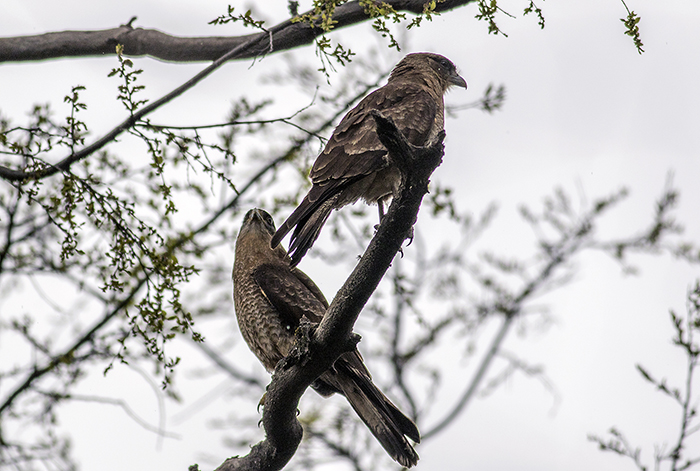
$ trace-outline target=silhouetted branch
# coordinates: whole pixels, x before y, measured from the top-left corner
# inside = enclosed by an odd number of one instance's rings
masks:
[[[468,386],[459,399],[442,420],[422,435],[422,439],[426,440],[440,432],[457,418],[462,411],[468,404],[477,391],[491,364],[510,329],[515,316],[506,316],[500,328],[492,340],[490,346],[481,360],[478,369],[469,383]]]
[[[523,313],[526,302],[552,288],[568,281],[570,277],[564,270],[574,256],[586,249],[594,249],[610,252],[611,244],[597,241],[592,235],[595,222],[602,213],[626,196],[627,192],[623,190],[594,202],[584,214],[575,214],[568,198],[562,190],[557,190],[554,197],[545,199],[545,209],[542,215],[535,215],[525,208],[521,208],[521,214],[532,227],[538,238],[539,251],[538,256],[542,263],[534,274],[529,276],[525,266],[516,261],[499,259],[493,256],[486,260],[501,273],[516,274],[524,283],[522,287],[514,292],[497,278],[487,274],[477,273],[477,279],[484,288],[494,294],[494,300],[477,307],[481,316],[500,314],[505,318],[481,360],[473,377],[460,397],[442,420],[422,435],[425,440],[434,436],[455,420],[473,398],[512,326],[513,320]],[[666,236],[678,233],[679,229],[669,214],[678,195],[669,184],[658,203],[650,229],[640,236],[620,241],[622,254],[628,248],[637,248],[647,251],[657,250],[666,240]],[[545,226],[557,232],[557,238],[552,241],[546,234]]]
[[[687,358],[685,382],[681,388],[669,387],[665,379],[656,379],[642,365],[636,365],[637,369],[644,379],[679,405],[681,410],[681,417],[678,437],[673,448],[666,452],[666,446],[658,447],[654,457],[654,469],[660,469],[661,462],[669,462],[669,471],[684,471],[700,463],[700,456],[688,457],[689,453],[695,453],[688,445],[688,438],[700,429],[698,422],[697,399],[693,394],[696,369],[700,366],[700,345],[695,336],[700,329],[700,282],[696,281],[695,286],[687,293],[687,316],[678,316],[671,310],[670,317],[675,329],[675,334],[672,340],[674,345],[682,350]],[[609,431],[610,436],[607,440],[591,433],[587,439],[598,444],[599,448],[631,459],[640,470],[645,471],[649,468],[640,460],[641,449],[631,447],[624,434],[613,426]]]
[[[349,449],[331,439],[327,434],[313,430],[309,431],[305,430],[310,437],[318,439],[320,441],[337,455],[342,457],[349,461],[353,467],[355,471],[365,471],[360,464],[360,457]]]
[[[223,358],[205,342],[194,342],[195,346],[199,348],[206,355],[220,368],[229,374],[233,378],[250,386],[256,386],[262,389],[264,385],[259,379],[245,374],[237,369]]]

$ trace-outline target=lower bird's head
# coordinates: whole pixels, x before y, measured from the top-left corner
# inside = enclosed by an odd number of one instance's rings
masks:
[[[263,209],[255,208],[248,211],[244,217],[239,236],[246,232],[252,231],[266,233],[271,237],[275,232],[276,229],[274,221],[271,215]]]
[[[248,211],[244,217],[236,242],[236,253],[238,258],[239,252],[244,251],[250,254],[255,253],[257,257],[285,258],[287,254],[285,250],[280,245],[273,249],[270,248],[270,242],[272,237],[276,230],[274,221],[271,215],[263,209],[255,208]]]

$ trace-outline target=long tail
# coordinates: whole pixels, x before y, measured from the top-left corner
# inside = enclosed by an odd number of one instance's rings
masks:
[[[280,226],[271,239],[271,247],[276,247],[291,229],[295,228],[290,241],[289,252],[292,262],[291,266],[293,267],[297,265],[312,246],[318,237],[322,228],[332,211],[335,198],[331,198],[324,201],[320,204],[310,203],[306,197],[284,223]]]
[[[373,384],[369,376],[360,373],[342,361],[338,361],[335,365],[336,373],[333,379],[353,408],[390,456],[401,465],[408,468],[416,465],[419,457],[406,437],[416,442],[420,442],[420,434],[415,424],[407,417]]]

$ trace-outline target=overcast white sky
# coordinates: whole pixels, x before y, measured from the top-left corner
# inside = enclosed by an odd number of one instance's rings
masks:
[[[626,3],[642,17],[640,27],[646,53],[638,55],[619,18],[627,15],[621,2],[614,0],[585,2],[539,2],[546,16],[546,28],[540,31],[534,18],[501,19],[499,25],[510,37],[487,36],[485,24],[474,21],[475,7],[469,6],[441,16],[414,33],[405,52],[428,50],[444,54],[457,64],[469,85],[468,93],[458,89],[447,96],[448,105],[476,100],[490,81],[507,85],[507,100],[503,110],[491,116],[473,111],[447,121],[447,151],[435,178],[454,186],[461,204],[477,213],[492,201],[498,201],[502,212],[487,236],[494,245],[512,247],[513,253],[532,244],[515,227],[517,204],[524,202],[535,206],[558,185],[575,194],[581,187],[588,198],[606,195],[625,184],[632,194],[623,207],[626,217],[610,220],[603,229],[615,235],[648,219],[670,171],[682,195],[678,218],[686,228],[686,237],[700,243],[700,32],[700,2],[630,0]],[[504,347],[518,352],[531,363],[543,364],[560,397],[557,403],[538,383],[518,376],[492,396],[475,401],[447,433],[419,448],[419,469],[548,471],[633,470],[633,463],[599,451],[585,437],[590,433],[604,434],[613,424],[626,432],[632,443],[643,447],[646,463],[650,465],[655,444],[671,446],[677,435],[680,411],[641,380],[634,366],[638,362],[677,385],[682,380],[682,365],[669,340],[672,334],[667,309],[684,312],[686,291],[700,271],[669,259],[638,258],[640,277],[622,277],[616,264],[598,255],[579,260],[580,272],[573,286],[541,300],[550,305],[555,324],[540,335],[523,340],[512,334]],[[226,2],[144,1],[96,2],[33,0],[3,0],[0,10],[0,36],[24,35],[71,29],[81,30],[112,28],[138,15],[137,26],[159,29],[177,35],[223,35],[227,33],[206,24],[225,11]],[[181,469],[198,460],[203,449],[219,463],[227,454],[216,433],[191,422],[171,428],[182,436],[182,440],[168,440],[157,450],[155,436],[138,428],[119,411],[96,404],[68,410],[62,420],[74,427],[74,451],[85,469]],[[99,133],[123,119],[112,88],[99,87],[115,60],[107,58],[0,65],[0,110],[6,115],[18,115],[39,101],[59,103],[74,83],[87,85],[88,118]],[[246,62],[227,65],[158,116],[188,116],[194,106],[206,110],[201,120],[208,123],[223,117],[230,101],[253,73]],[[173,65],[140,58],[139,65],[154,97],[170,90],[202,68],[203,64]],[[136,399],[153,396],[133,372],[117,369],[106,378],[98,377],[85,384],[86,390],[106,391],[132,381],[135,388],[127,393],[144,417],[158,418],[155,399],[143,405]],[[499,6],[518,14],[527,2],[508,1]],[[310,263],[307,272],[318,281],[321,269]],[[456,388],[468,382],[468,376],[453,379]],[[312,48],[296,51],[305,58],[313,57]],[[120,442],[101,439],[106,430]],[[352,29],[340,33],[353,42]]]

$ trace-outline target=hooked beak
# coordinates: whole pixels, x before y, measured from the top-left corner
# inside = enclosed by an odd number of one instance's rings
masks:
[[[454,74],[450,75],[449,79],[448,79],[450,84],[456,86],[466,89],[467,89],[467,84],[465,80],[459,75],[455,72]]]

